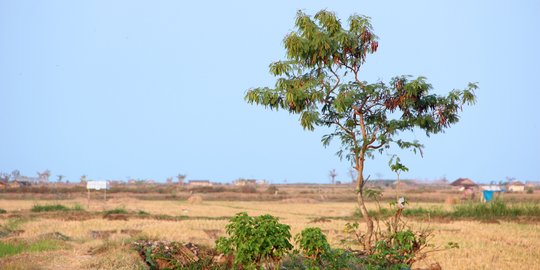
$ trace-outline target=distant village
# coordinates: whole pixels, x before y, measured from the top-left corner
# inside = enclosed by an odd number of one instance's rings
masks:
[[[39,185],[47,185],[51,184],[60,185],[86,185],[87,182],[98,181],[95,179],[90,179],[85,175],[81,176],[78,182],[68,182],[63,175],[57,175],[55,180],[51,175],[51,173],[48,169],[42,172],[37,172],[35,177],[24,176],[17,170],[12,171],[14,172],[8,173],[0,172],[0,189],[13,188],[20,188]],[[230,183],[225,183],[215,182],[208,180],[186,180],[186,175],[179,174],[175,177],[168,177],[165,182],[159,182],[152,179],[128,179],[127,181],[119,180],[105,180],[109,186],[122,185],[160,184],[171,185],[177,185],[191,187],[207,187],[225,185],[230,185]],[[238,186],[262,186],[269,185],[269,182],[263,179],[246,179],[240,178],[233,181],[231,185]]]
[[[505,181],[493,182],[489,184],[479,184],[468,178],[460,178],[450,182],[446,179],[441,179],[433,181],[405,180],[398,181],[394,180],[370,180],[367,185],[372,188],[398,188],[403,191],[425,187],[457,190],[463,192],[463,196],[473,198],[478,195],[483,196],[484,192],[502,193],[506,192],[517,193],[523,193],[527,192],[531,193],[536,189],[540,188],[540,182],[532,181],[522,181],[508,177]],[[189,187],[208,187],[228,185],[243,187],[265,186],[270,185],[269,181],[262,179],[246,179],[240,178],[229,183],[214,182],[210,180],[196,180],[198,179],[186,180],[186,174],[179,174],[175,177],[168,177],[164,182],[160,182],[150,179],[129,179],[125,181],[121,180],[105,180],[107,187],[130,185],[173,185]],[[84,185],[95,180],[89,179],[86,175],[82,175],[78,182],[68,182],[63,175],[57,175],[54,180],[49,169],[38,173],[33,177],[27,176],[23,176],[17,169],[9,173],[0,172],[0,189],[15,189],[33,186],[48,185],[52,184],[65,186]],[[351,181],[344,183],[340,181],[335,181],[335,175],[331,174],[332,180],[328,185],[352,185]]]

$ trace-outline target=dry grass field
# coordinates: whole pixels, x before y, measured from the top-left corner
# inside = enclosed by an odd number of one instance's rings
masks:
[[[0,269],[145,269],[145,265],[135,252],[128,247],[131,242],[140,237],[188,242],[212,246],[217,237],[225,234],[224,229],[229,217],[244,210],[251,215],[270,214],[279,217],[281,222],[290,225],[293,236],[307,226],[319,226],[327,235],[332,246],[341,247],[341,240],[348,237],[343,230],[357,206],[352,202],[335,202],[310,199],[288,199],[276,201],[221,201],[204,199],[190,203],[187,199],[167,200],[143,200],[122,196],[114,196],[105,202],[94,197],[88,208],[86,198],[56,200],[0,199],[0,208],[8,211],[0,216],[0,225],[4,228],[10,228],[18,233],[0,238],[1,243],[35,242],[45,240],[54,242],[55,246],[32,252],[26,251],[19,254],[0,256]],[[433,219],[429,222],[410,219],[407,223],[414,228],[428,227],[434,230],[432,245],[441,246],[450,241],[458,243],[461,248],[434,252],[425,261],[417,263],[414,267],[425,267],[436,261],[445,269],[536,269],[540,264],[540,222],[536,219],[527,221],[507,220],[482,221]],[[83,208],[79,213],[35,213],[30,211],[33,206],[39,205],[61,204],[68,207]],[[440,202],[414,202],[408,207],[452,207]],[[106,217],[103,212],[112,209],[123,209],[132,214]],[[67,241],[54,240],[56,233],[69,237]],[[374,210],[376,204],[372,203],[368,206]],[[175,220],[169,217],[182,217]]]

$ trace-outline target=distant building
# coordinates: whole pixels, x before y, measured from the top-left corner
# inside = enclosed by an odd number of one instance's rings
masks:
[[[461,191],[462,187],[464,189],[469,189],[474,188],[478,186],[475,182],[468,178],[459,178],[451,183],[450,184],[451,186],[458,187]]]
[[[481,186],[480,187],[481,191],[482,190],[498,192],[503,192],[504,190],[501,186],[497,185],[483,185]]]
[[[213,186],[213,184],[208,180],[189,180],[188,182],[188,186],[194,187],[199,186]]]
[[[268,185],[268,183],[266,180],[246,179],[238,179],[233,182],[233,184],[236,186],[253,186],[262,185],[260,186]]]
[[[524,192],[525,190],[525,184],[519,181],[512,181],[512,182],[508,184],[507,188],[509,192]]]
[[[8,187],[11,188],[18,188],[31,186],[31,183],[27,181],[24,181],[16,180],[8,183]]]
[[[466,198],[474,199],[476,195],[476,190],[478,186],[475,182],[468,178],[459,178],[456,180],[449,184],[458,189],[458,190],[463,192],[463,197]]]

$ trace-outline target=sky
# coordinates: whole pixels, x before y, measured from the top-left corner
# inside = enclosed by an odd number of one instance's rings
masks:
[[[329,183],[329,170],[336,169],[338,181],[349,182],[350,163],[335,156],[339,143],[324,149],[319,139],[329,130],[304,131],[299,124],[298,116],[247,104],[243,98],[248,88],[273,85],[276,79],[267,72],[270,62],[286,59],[282,41],[285,35],[294,30],[294,18],[299,9],[311,15],[322,9],[333,11],[344,21],[352,14],[369,15],[379,42],[378,52],[367,59],[361,79],[372,82],[404,74],[426,76],[437,94],[465,88],[468,82],[478,82],[477,104],[463,109],[460,122],[441,134],[426,138],[421,131],[402,135],[420,140],[425,146],[423,157],[393,148],[366,163],[365,174],[372,178],[395,178],[387,163],[393,154],[398,154],[409,169],[401,178],[432,180],[444,177],[451,181],[459,177],[468,177],[479,182],[501,181],[510,176],[522,180],[540,180],[540,121],[537,105],[540,100],[540,5],[537,1],[201,1],[30,1],[6,0],[0,2],[0,173],[19,169],[23,175],[35,176],[37,171],[51,170],[53,180],[60,174],[75,182],[84,174],[90,179],[153,179],[159,182],[181,173],[189,179],[229,182],[238,178],[266,179],[272,183],[312,182]]]

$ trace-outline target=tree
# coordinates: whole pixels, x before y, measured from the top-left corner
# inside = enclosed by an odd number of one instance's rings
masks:
[[[283,43],[286,51],[286,60],[271,63],[269,67],[271,74],[278,77],[274,87],[250,88],[244,97],[248,103],[262,105],[271,109],[280,109],[299,115],[300,125],[307,130],[313,130],[317,126],[329,127],[334,131],[322,137],[322,144],[327,147],[333,138],[340,139],[342,148],[337,152],[338,157],[349,159],[357,172],[356,188],[358,205],[367,224],[367,231],[361,242],[369,253],[373,248],[373,222],[364,204],[363,189],[366,182],[363,174],[366,157],[373,158],[375,153],[384,151],[393,145],[416,152],[421,151],[423,146],[417,141],[408,141],[397,137],[404,132],[419,128],[429,135],[438,133],[458,122],[459,118],[458,114],[465,104],[474,105],[476,84],[470,82],[465,90],[453,90],[444,96],[429,93],[432,87],[424,77],[396,76],[387,83],[380,81],[369,83],[361,79],[361,68],[368,54],[375,53],[378,47],[377,37],[374,33],[368,17],[357,15],[350,16],[345,27],[332,11],[321,10],[313,18],[300,11],[296,15],[295,30],[285,36]]]
[[[329,176],[331,179],[332,185],[336,184],[335,183],[335,179],[337,175],[337,173],[335,169],[333,169],[329,171]]]
[[[20,171],[16,169],[12,171],[11,174],[13,179],[18,179],[21,175]]]
[[[8,173],[4,172],[0,172],[0,181],[2,182],[6,182],[10,181],[10,179],[11,175]]]
[[[39,182],[42,183],[47,183],[49,182],[49,178],[51,174],[50,169],[49,171],[48,169],[44,171],[40,173],[41,172],[37,172],[39,178]]]
[[[80,183],[82,184],[86,184],[87,180],[87,175],[84,174],[80,176]]]
[[[187,175],[185,174],[179,174],[176,176],[178,180],[178,184],[181,186],[185,185],[184,184],[185,179]]]
[[[59,174],[61,175],[57,175],[57,181],[58,183],[62,182],[62,179],[66,176]]]

